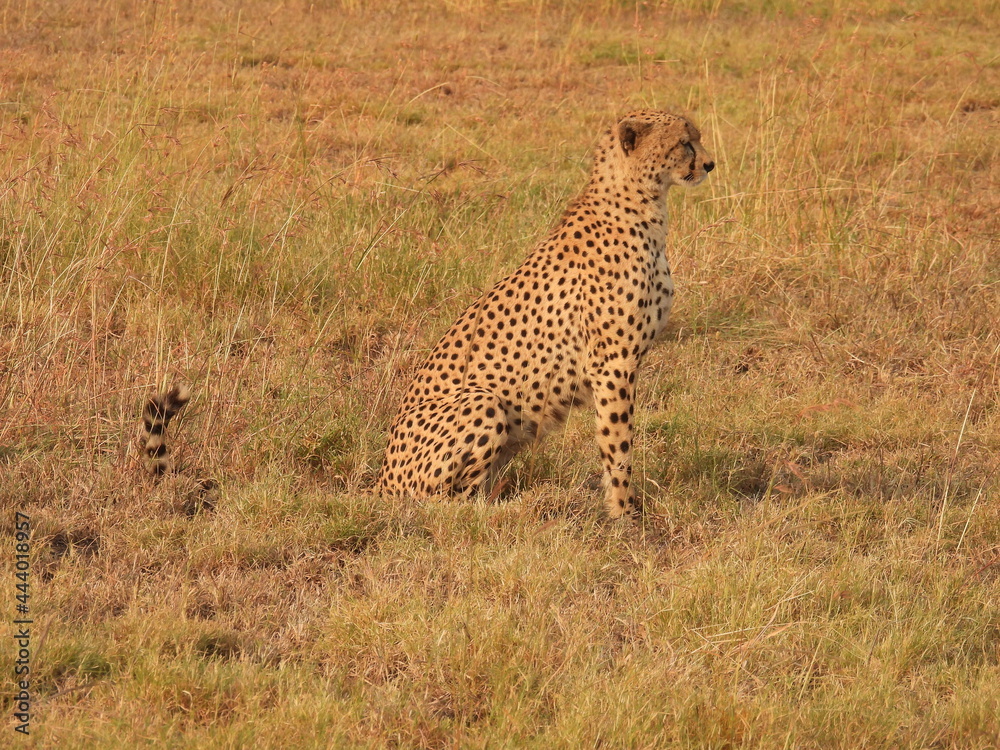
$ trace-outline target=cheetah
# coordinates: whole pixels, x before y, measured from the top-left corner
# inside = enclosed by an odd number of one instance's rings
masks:
[[[611,518],[641,513],[631,481],[636,373],[647,351],[665,326],[675,291],[665,250],[667,215],[665,196],[670,186],[698,186],[716,166],[701,144],[699,130],[686,118],[653,109],[625,114],[598,142],[591,179],[555,229],[520,266],[471,305],[441,339],[415,376],[393,422],[377,485],[381,494],[422,498],[443,494],[468,497],[480,490],[489,492],[512,456],[563,422],[573,407],[596,406],[596,438],[602,461],[606,504]]]
[[[190,476],[173,463],[166,441],[166,430],[172,419],[187,405],[191,398],[191,390],[183,385],[175,385],[169,389],[149,398],[143,407],[139,429],[138,443],[142,453],[144,469],[158,483],[169,474],[177,481],[174,486],[183,502],[175,507],[191,517],[200,511],[210,511],[216,507],[219,494],[219,483],[213,478]]]
[[[144,463],[147,471],[154,476],[161,476],[171,472],[174,468],[170,459],[166,441],[165,431],[171,420],[190,400],[191,394],[189,389],[181,385],[175,385],[171,389],[149,399],[142,410],[142,420],[139,431],[139,441],[144,457]]]

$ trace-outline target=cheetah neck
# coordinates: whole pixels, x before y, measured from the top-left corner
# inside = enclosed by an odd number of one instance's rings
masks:
[[[576,212],[589,208],[601,217],[629,230],[634,230],[633,236],[642,238],[648,242],[649,248],[655,255],[664,252],[668,220],[666,197],[667,188],[658,186],[655,190],[628,179],[622,179],[613,174],[595,173],[586,189],[576,203]]]
[[[644,222],[666,228],[667,218],[666,193],[669,187],[634,173],[617,148],[609,141],[602,145],[595,160],[595,167],[583,199],[617,206],[618,212],[626,222],[639,224]]]

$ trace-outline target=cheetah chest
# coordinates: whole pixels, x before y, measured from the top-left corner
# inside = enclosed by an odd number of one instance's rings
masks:
[[[668,261],[665,254],[661,252],[655,257],[652,267],[648,285],[647,304],[653,328],[652,340],[660,337],[665,329],[674,298],[674,285]]]

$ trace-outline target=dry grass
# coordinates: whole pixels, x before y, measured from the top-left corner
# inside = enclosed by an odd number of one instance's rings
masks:
[[[9,551],[14,508],[33,516],[35,746],[384,747],[996,747],[1000,733],[1000,507],[998,503],[1000,293],[1000,7],[992,0],[856,3],[590,3],[419,2],[393,13],[360,3],[89,3],[66,1],[4,7],[0,120],[0,533]],[[680,291],[666,342],[655,349],[640,380],[638,471],[649,514],[641,525],[607,523],[589,478],[598,466],[586,414],[514,465],[515,495],[507,502],[409,504],[367,495],[393,411],[412,369],[465,304],[517,263],[585,180],[588,147],[614,116],[636,105],[685,110],[699,123],[720,166],[698,191],[673,195],[670,250]],[[196,398],[172,429],[184,473],[156,485],[141,475],[132,440],[142,400],[165,382],[190,382]],[[216,497],[199,497],[190,478],[209,474],[221,483]],[[0,567],[13,605],[12,553]],[[3,647],[0,672],[12,675],[13,649]]]

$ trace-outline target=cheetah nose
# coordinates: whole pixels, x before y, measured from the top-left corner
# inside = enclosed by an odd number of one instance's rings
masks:
[[[715,167],[715,166],[714,162],[706,162],[704,165],[704,169],[707,173],[712,171]]]

